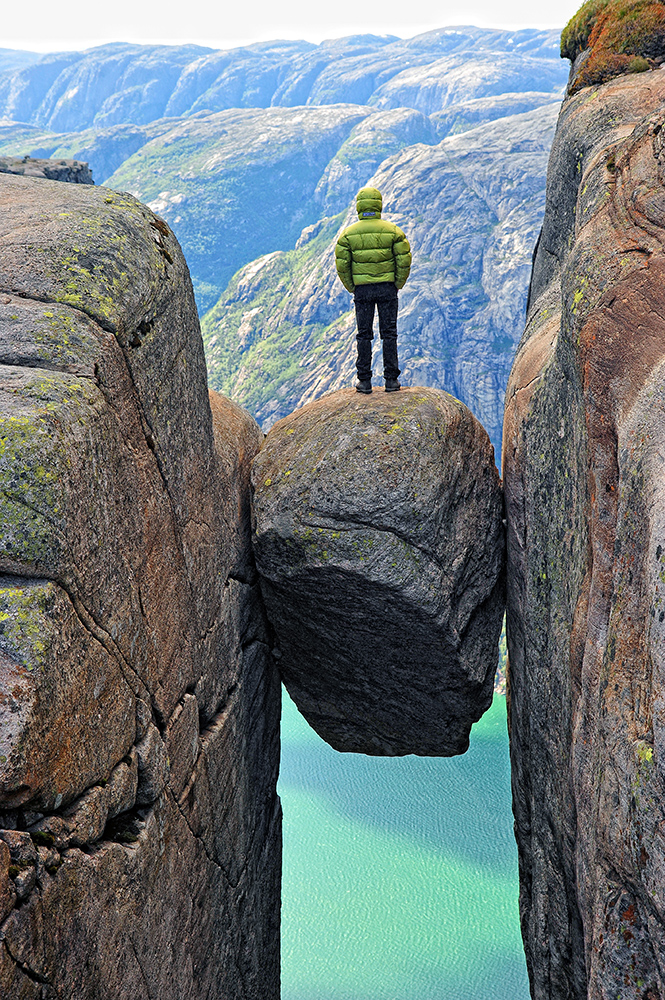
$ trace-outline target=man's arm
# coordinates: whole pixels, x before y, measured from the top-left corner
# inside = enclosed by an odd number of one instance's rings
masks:
[[[396,238],[393,244],[393,252],[395,263],[395,283],[397,288],[400,289],[404,286],[409,276],[412,260],[410,246],[408,240],[403,232],[399,227],[395,227],[396,233]]]
[[[345,233],[342,233],[336,244],[335,251],[335,261],[338,276],[347,290],[352,293],[354,292],[354,286],[352,270],[352,251]]]

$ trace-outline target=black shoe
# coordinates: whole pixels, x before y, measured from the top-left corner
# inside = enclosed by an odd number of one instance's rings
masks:
[[[372,393],[372,389],[371,380],[358,380],[356,384],[356,391],[361,393],[368,394]]]
[[[392,392],[400,390],[401,387],[399,382],[397,379],[393,379],[385,378],[385,392]]]

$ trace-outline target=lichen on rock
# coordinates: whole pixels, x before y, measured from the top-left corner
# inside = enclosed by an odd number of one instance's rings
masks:
[[[484,429],[463,404],[441,390],[413,388],[361,398],[353,390],[340,390],[294,412],[273,427],[253,466],[254,546],[268,616],[275,633],[280,672],[293,699],[317,732],[338,750],[384,755],[452,755],[466,751],[470,727],[491,703],[504,603],[504,543],[502,494],[491,445]]]

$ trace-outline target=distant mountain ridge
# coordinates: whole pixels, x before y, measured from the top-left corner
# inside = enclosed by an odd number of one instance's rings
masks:
[[[523,30],[514,32],[468,27],[441,28],[406,40],[388,36],[360,35],[313,44],[303,41],[274,41],[222,51],[191,45],[167,46],[114,43],[79,52],[51,53],[26,66],[0,73],[0,117],[63,132],[129,123],[145,124],[159,118],[250,107],[287,107],[349,103],[388,108],[409,106],[430,114],[460,100],[528,90],[560,92],[563,77],[556,31]]]
[[[0,48],[0,73],[9,72],[24,68],[38,61],[42,57],[39,53],[23,50],[19,50]]]
[[[57,53],[0,74],[0,155],[65,158],[90,162],[96,182],[133,193],[167,221],[179,239],[189,265],[206,338],[210,382],[253,411],[265,429],[296,406],[353,379],[354,336],[351,303],[331,268],[331,246],[359,187],[371,181],[386,187],[386,215],[398,217],[414,246],[414,270],[402,297],[400,326],[405,382],[443,388],[459,396],[486,425],[499,456],[505,383],[522,326],[531,253],[542,219],[546,164],[557,109],[567,77],[556,30],[507,32],[469,27],[441,28],[406,40],[365,34],[321,43],[277,40],[222,52],[195,46],[140,46],[117,43],[78,53]]]

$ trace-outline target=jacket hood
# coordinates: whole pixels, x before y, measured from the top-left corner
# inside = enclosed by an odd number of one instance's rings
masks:
[[[382,207],[382,198],[381,194],[376,188],[370,187],[365,187],[359,191],[356,197],[356,206],[358,214],[360,218],[380,218]]]

